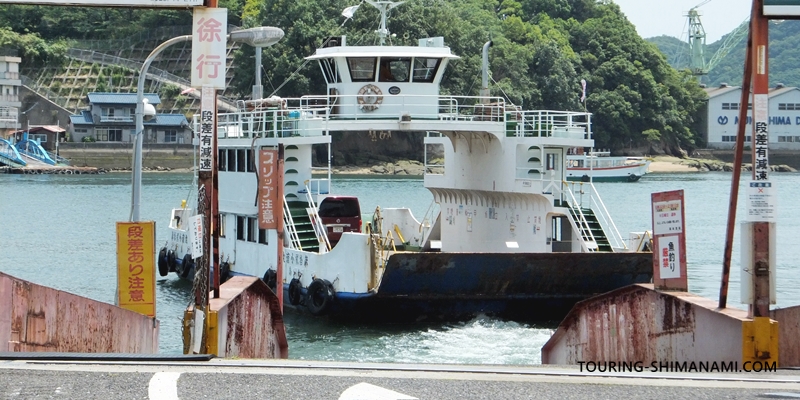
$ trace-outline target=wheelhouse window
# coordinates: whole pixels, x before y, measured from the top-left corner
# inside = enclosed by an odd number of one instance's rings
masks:
[[[379,79],[380,82],[409,82],[409,74],[411,62],[411,58],[381,58],[380,64]]]
[[[413,82],[433,82],[435,76],[439,67],[441,60],[440,58],[421,58],[419,57],[414,59],[413,78]]]
[[[227,149],[228,154],[227,159],[227,171],[236,172],[236,164],[237,166],[236,157],[236,149]]]
[[[245,149],[237,149],[237,158],[236,171],[239,172],[245,172],[247,169],[247,155],[246,157],[247,150]]]
[[[226,171],[227,169],[227,150],[223,149],[218,149],[218,155],[217,166],[219,171]]]
[[[326,59],[320,60],[320,65],[327,83],[341,83],[341,78],[336,67],[336,60],[332,59]]]
[[[376,62],[378,60],[374,57],[353,57],[347,59],[349,71],[353,82],[358,82],[375,81]]]

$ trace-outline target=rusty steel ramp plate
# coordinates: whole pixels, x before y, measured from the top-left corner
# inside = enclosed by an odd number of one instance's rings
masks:
[[[172,362],[187,361],[210,361],[215,356],[206,354],[195,354],[191,355],[175,354],[163,354],[165,355],[151,354],[121,353],[82,353],[60,352],[0,352],[0,360],[39,360],[62,361],[90,361],[94,360],[109,361],[167,361]]]

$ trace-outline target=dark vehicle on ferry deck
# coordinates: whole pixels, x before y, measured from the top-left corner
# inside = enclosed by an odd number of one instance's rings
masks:
[[[360,233],[362,221],[359,203],[357,197],[347,196],[330,196],[325,198],[320,202],[318,213],[323,223],[327,229],[327,233],[331,246],[335,246],[340,239],[343,232],[353,232]]]

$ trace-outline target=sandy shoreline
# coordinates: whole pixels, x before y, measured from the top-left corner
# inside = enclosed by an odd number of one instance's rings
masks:
[[[661,156],[655,158],[650,164],[648,170],[649,173],[665,173],[688,172],[695,172],[699,171],[698,168],[684,164],[685,160],[675,157]]]
[[[648,169],[648,173],[668,173],[691,172],[699,172],[698,168],[688,165],[687,161],[676,157],[660,156],[653,159]],[[371,167],[365,166],[340,166],[331,168],[334,174],[356,175],[388,175],[374,172]],[[176,168],[168,170],[156,170],[154,169],[146,170],[143,172],[161,172],[188,173],[193,170],[190,168]],[[127,169],[125,170],[115,170],[106,172],[131,172]]]

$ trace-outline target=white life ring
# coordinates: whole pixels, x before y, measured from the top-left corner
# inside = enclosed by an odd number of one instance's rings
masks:
[[[359,107],[362,111],[369,112],[373,111],[379,107],[383,100],[382,91],[376,86],[372,84],[367,84],[359,90],[357,99]]]

